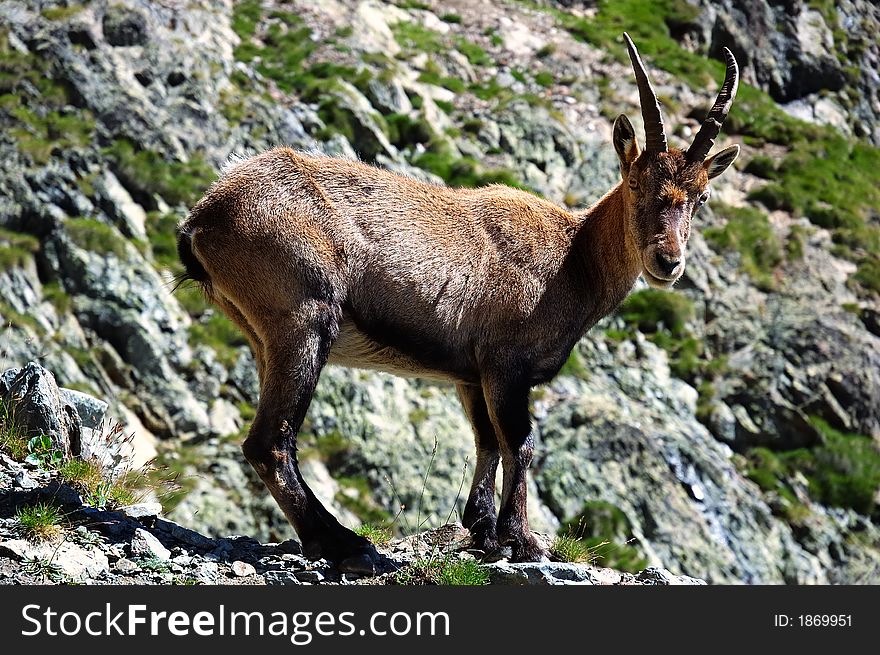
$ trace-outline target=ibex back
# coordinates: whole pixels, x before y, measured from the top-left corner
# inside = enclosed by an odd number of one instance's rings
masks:
[[[639,88],[648,145],[643,152],[625,115],[614,121],[613,137],[623,180],[590,209],[572,213],[528,193],[499,185],[467,190],[430,185],[360,163],[277,148],[230,166],[178,227],[178,249],[188,277],[201,283],[207,295],[243,330],[252,347],[260,379],[260,405],[242,450],[299,534],[307,557],[335,560],[343,571],[373,573],[379,557],[370,543],[339,524],[315,497],[298,470],[295,441],[323,367],[329,362],[453,382],[476,437],[477,463],[463,518],[476,550],[493,556],[506,547],[514,561],[534,561],[548,555],[530,531],[526,512],[527,474],[533,451],[529,390],[555,376],[584,332],[621,302],[641,274],[652,286],[668,288],[681,276],[692,216],[708,196],[708,180],[724,171],[739,154],[736,145],[706,159],[736,91],[738,70],[727,50],[728,73],[715,105],[687,152],[667,148],[659,106],[635,48],[625,34]],[[501,506],[496,519],[494,478],[500,461],[503,467]]]

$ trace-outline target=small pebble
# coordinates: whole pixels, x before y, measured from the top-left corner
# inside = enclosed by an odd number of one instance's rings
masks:
[[[241,561],[236,561],[232,563],[232,570],[235,576],[240,577],[246,577],[257,574],[254,566],[248,563]]]

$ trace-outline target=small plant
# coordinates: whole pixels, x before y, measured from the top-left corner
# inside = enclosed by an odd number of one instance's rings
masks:
[[[389,543],[392,537],[392,531],[390,527],[386,525],[369,523],[365,523],[354,530],[355,533],[367,539],[377,546],[383,546]]]
[[[555,81],[554,77],[551,73],[546,71],[538,72],[534,77],[534,82],[543,87],[549,87],[553,85]]]
[[[50,437],[46,435],[41,435],[30,438],[27,443],[27,448],[28,454],[24,462],[37,466],[41,469],[46,470],[57,468],[61,463],[63,459],[63,452],[55,447]]]
[[[466,586],[481,586],[489,583],[489,575],[485,568],[473,559],[459,559],[449,555],[441,556],[437,555],[416,560],[396,573],[393,581],[399,585],[413,586],[418,585]]]
[[[203,585],[201,581],[195,578],[187,576],[176,576],[172,581],[172,585],[181,586],[196,586]]]
[[[574,563],[593,563],[596,557],[589,546],[581,539],[571,534],[563,534],[556,537],[551,547],[551,552],[561,560],[565,562]]]
[[[83,218],[73,218],[66,221],[65,226],[67,232],[74,243],[83,249],[103,254],[112,254],[121,259],[126,258],[126,240],[116,228],[93,219]]]
[[[32,575],[35,575],[53,582],[63,582],[68,579],[60,565],[49,560],[41,559],[25,559],[22,564],[22,572]]]
[[[38,503],[34,505],[20,507],[16,512],[15,517],[20,528],[27,538],[40,541],[51,539],[61,534],[61,524],[64,515],[59,507],[50,503]]]
[[[132,561],[136,563],[140,568],[157,573],[166,573],[170,572],[170,564],[167,562],[155,556],[151,556],[149,557],[133,558]]]
[[[28,441],[22,434],[16,423],[11,407],[0,399],[0,450],[4,451],[15,460],[20,461],[24,460],[28,453]]]
[[[734,250],[740,253],[742,270],[749,275],[758,287],[766,291],[772,290],[774,286],[773,271],[783,260],[782,247],[769,222],[767,215],[753,207],[735,207],[717,204],[714,209],[729,220],[724,227],[706,229],[703,234],[708,242],[715,248],[721,250]]]

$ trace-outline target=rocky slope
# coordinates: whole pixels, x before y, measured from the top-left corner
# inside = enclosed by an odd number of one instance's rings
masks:
[[[880,581],[877,491],[880,486],[880,248],[877,117],[880,113],[876,6],[868,2],[659,1],[646,11],[644,3],[335,1],[329,2],[20,2],[0,1],[0,214],[0,370],[38,360],[65,386],[105,398],[129,435],[137,467],[151,459],[181,487],[163,501],[172,520],[215,538],[237,533],[279,542],[293,534],[238,452],[237,439],[252,415],[258,392],[252,358],[238,333],[192,290],[170,294],[170,276],[177,271],[172,229],[229,156],[281,143],[365,160],[442,184],[517,183],[571,207],[589,205],[618,179],[609,122],[621,110],[638,119],[637,94],[618,36],[627,28],[651,65],[675,146],[686,145],[722,77],[715,54],[728,45],[742,63],[745,81],[722,138],[744,146],[738,170],[722,177],[691,241],[687,277],[671,295],[641,290],[581,342],[560,376],[533,397],[539,445],[531,481],[532,523],[542,533],[574,532],[590,544],[609,542],[601,562],[635,570],[649,564],[715,582],[785,583]],[[323,374],[302,438],[306,476],[348,524],[387,523],[405,535],[458,518],[473,445],[452,389],[331,366]]]
[[[161,503],[122,497],[132,484],[122,476],[130,466],[133,451],[105,415],[107,404],[86,394],[58,387],[51,373],[32,362],[22,369],[9,369],[0,376],[0,394],[6,406],[15,408],[3,416],[4,445],[13,452],[17,443],[30,453],[22,462],[0,453],[0,584],[78,583],[83,584],[266,584],[305,585],[386,584],[637,585],[705,584],[698,580],[654,567],[632,574],[585,564],[558,562],[511,564],[504,561],[480,565],[469,551],[470,537],[462,525],[452,523],[398,540],[378,531],[372,535],[384,557],[375,575],[366,577],[341,572],[324,560],[308,561],[296,540],[265,544],[246,536],[208,537],[163,517]],[[22,435],[38,433],[37,442]],[[101,492],[106,487],[117,494]]]

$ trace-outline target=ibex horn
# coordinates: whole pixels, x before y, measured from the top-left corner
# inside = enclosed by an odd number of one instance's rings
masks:
[[[737,63],[731,51],[726,46],[723,50],[726,62],[726,72],[724,81],[713,106],[709,112],[687,153],[687,161],[693,163],[703,161],[711,150],[725,120],[729,112],[738,88],[739,72]]]
[[[645,127],[646,137],[646,152],[666,152],[668,149],[659,102],[648,78],[646,71],[635,46],[628,34],[624,32],[624,36],[635,75],[640,98],[641,110]]]

